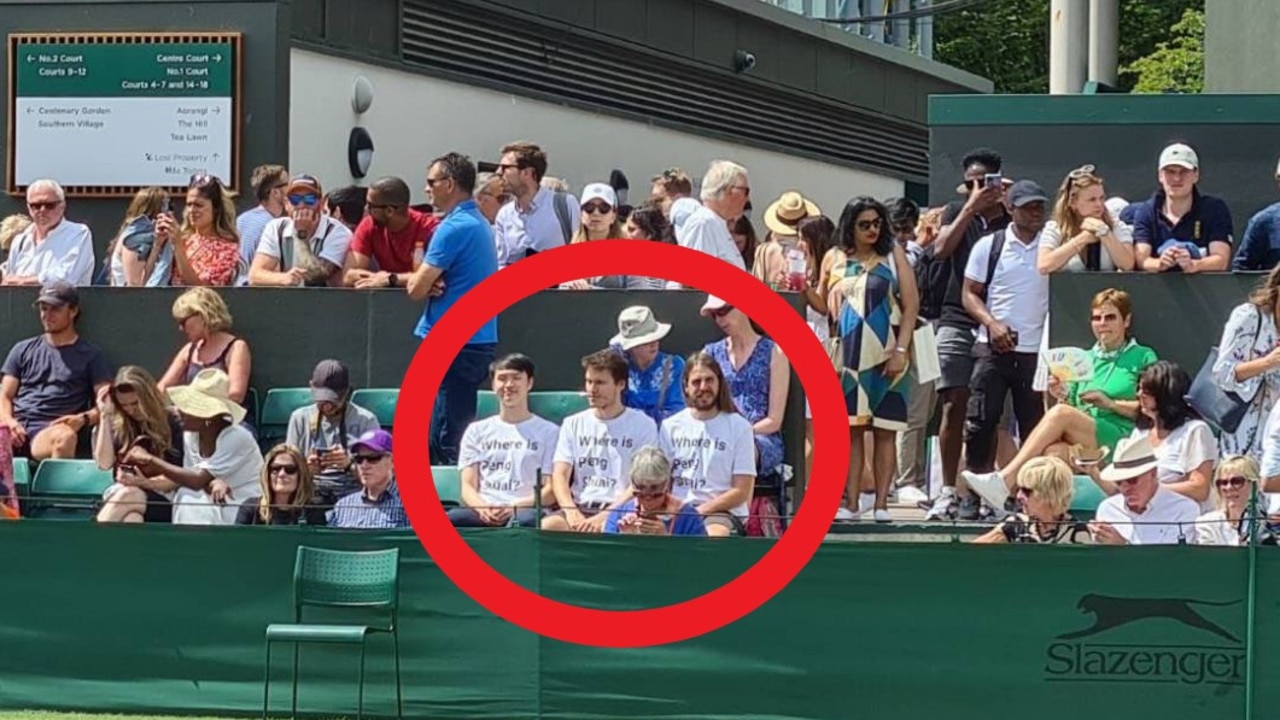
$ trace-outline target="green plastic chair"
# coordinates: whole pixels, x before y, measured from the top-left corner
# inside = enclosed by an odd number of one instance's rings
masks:
[[[29,496],[31,487],[32,477],[31,463],[27,458],[17,457],[13,457],[13,475],[15,488],[20,498]]]
[[[529,394],[529,407],[531,412],[559,426],[569,416],[587,409],[590,405],[584,393],[577,391],[534,391]],[[499,404],[495,394],[491,391],[479,391],[477,397],[477,420],[498,414]]]
[[[499,411],[499,404],[494,392],[490,391],[478,391],[477,396],[477,419],[484,419],[491,416],[497,415]]]
[[[1108,496],[1088,475],[1075,475],[1074,480],[1074,487],[1072,501],[1069,509],[1072,515],[1078,520],[1092,520],[1100,503]]]
[[[352,395],[351,402],[373,413],[382,427],[388,430],[393,427],[395,413],[399,392],[399,388],[367,388],[356,390]]]
[[[436,491],[443,505],[447,508],[461,506],[461,484],[460,471],[454,466],[438,466],[432,465],[431,470]]]
[[[30,500],[28,504],[28,515],[64,519],[82,519],[93,514],[94,506],[113,481],[111,472],[99,469],[94,461],[81,459],[48,459],[40,462],[30,484]]]
[[[262,405],[258,425],[258,435],[260,444],[265,450],[286,439],[288,421],[295,410],[313,404],[310,388],[304,387],[294,388],[275,388],[268,390]]]
[[[267,719],[271,674],[271,648],[273,643],[289,643],[294,645],[292,684],[292,717],[297,718],[297,702],[299,650],[302,643],[359,644],[361,648],[358,681],[359,687],[357,720],[363,717],[364,666],[368,636],[375,633],[389,633],[393,646],[396,681],[397,718],[403,717],[399,646],[398,639],[399,549],[353,552],[298,546],[294,572],[294,622],[290,624],[269,624],[266,629],[266,651],[263,718]],[[303,624],[303,610],[306,606],[385,612],[389,615],[389,624],[342,625],[338,624]]]

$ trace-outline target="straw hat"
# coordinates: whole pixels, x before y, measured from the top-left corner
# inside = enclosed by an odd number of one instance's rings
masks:
[[[645,306],[633,306],[625,309],[618,315],[618,323],[619,333],[612,338],[611,343],[619,345],[625,351],[652,342],[660,340],[668,334],[672,326],[667,323],[661,323],[657,321],[651,309]]]
[[[1101,471],[1100,478],[1111,483],[1134,479],[1154,470],[1158,467],[1158,461],[1148,439],[1145,434],[1136,438],[1127,438],[1119,440],[1111,465]]]
[[[167,388],[167,395],[174,406],[183,414],[198,418],[211,419],[223,416],[230,416],[233,424],[241,423],[247,411],[229,398],[229,379],[226,373],[221,370],[212,368],[203,370],[197,374],[189,385]]]
[[[764,214],[764,222],[768,229],[777,235],[791,237],[798,235],[798,223],[806,218],[820,216],[821,212],[817,205],[802,196],[798,191],[788,191],[783,194],[767,208]]]

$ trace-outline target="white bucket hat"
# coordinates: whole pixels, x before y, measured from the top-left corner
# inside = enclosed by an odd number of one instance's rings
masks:
[[[247,411],[229,398],[229,378],[224,371],[212,367],[198,373],[189,385],[168,388],[166,392],[173,405],[183,414],[204,419],[211,419],[223,416],[230,416],[233,424],[241,423]]]
[[[672,326],[667,323],[661,323],[657,321],[650,308],[645,306],[634,306],[624,309],[618,316],[618,334],[614,336],[610,342],[619,346],[625,351],[635,347],[660,340],[668,334]]]

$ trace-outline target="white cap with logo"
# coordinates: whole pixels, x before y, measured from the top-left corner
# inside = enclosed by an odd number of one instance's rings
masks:
[[[1181,143],[1176,143],[1166,147],[1160,155],[1159,164],[1160,169],[1171,166],[1179,166],[1191,170],[1198,170],[1199,164],[1197,153],[1189,146]]]

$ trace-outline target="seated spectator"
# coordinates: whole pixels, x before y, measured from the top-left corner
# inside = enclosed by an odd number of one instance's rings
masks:
[[[156,222],[162,213],[168,212],[170,201],[167,191],[157,186],[138,190],[126,212],[124,220],[117,234],[108,246],[108,266],[109,284],[118,287],[163,287],[169,285],[173,274],[173,244],[157,242],[156,233]]]
[[[1018,504],[1018,511],[1004,520],[1001,524],[973,541],[980,544],[1018,543],[1075,544],[1087,539],[1087,527],[1074,521],[1069,512],[1074,490],[1074,478],[1071,468],[1058,457],[1037,457],[1022,466],[1017,475],[1015,494]]]
[[[237,217],[235,227],[240,240],[240,265],[245,275],[237,279],[237,284],[243,285],[248,283],[247,273],[252,263],[265,227],[269,222],[286,214],[285,193],[289,183],[289,174],[286,167],[275,164],[264,164],[254,168],[250,182],[257,204]],[[364,198],[361,194],[360,199],[362,213]]]
[[[208,369],[201,372],[187,385],[169,388],[166,393],[180,415],[184,436],[183,462],[180,467],[138,445],[129,449],[122,461],[148,476],[163,475],[179,485],[173,497],[172,520],[174,524],[213,525],[235,525],[241,504],[259,496],[263,457],[253,436],[240,425],[246,411],[229,396],[229,378],[222,370]]]
[[[327,524],[324,508],[315,504],[313,475],[303,455],[298,449],[287,444],[279,444],[270,450],[265,457],[259,483],[260,497],[247,499],[240,506],[236,519],[236,525],[294,525],[323,526]]]
[[[350,185],[333,190],[326,194],[323,205],[323,212],[334,220],[340,223],[349,231],[353,233],[365,216],[366,189],[356,185]]]
[[[623,395],[623,403],[628,407],[642,411],[660,425],[666,418],[684,409],[685,404],[680,382],[685,366],[685,360],[677,355],[660,351],[661,340],[666,337],[671,328],[671,324],[658,322],[651,309],[645,306],[635,306],[624,309],[618,316],[618,332],[610,341],[610,345],[626,359],[629,369],[628,383]]]
[[[1267,275],[1246,302],[1234,308],[1225,324],[1218,344],[1218,359],[1213,369],[1216,385],[1249,404],[1235,431],[1222,433],[1219,440],[1223,454],[1238,454],[1260,459],[1268,414],[1280,401],[1280,333],[1277,328],[1280,311],[1280,264]]]
[[[1048,380],[1048,392],[1053,405],[1022,444],[1013,460],[997,471],[984,474],[962,473],[970,487],[996,509],[1003,508],[1023,465],[1045,454],[1067,460],[1100,461],[1133,431],[1139,411],[1137,399],[1140,376],[1145,369],[1157,360],[1155,351],[1139,343],[1130,334],[1132,323],[1132,304],[1128,294],[1122,290],[1108,289],[1097,294],[1092,301],[1091,325],[1097,342],[1088,352],[1093,372],[1091,380],[1064,384],[1052,374]]]
[[[609,512],[603,531],[608,534],[666,535],[679,536],[706,536],[707,532],[703,517],[694,507],[671,494],[672,470],[671,464],[661,450],[651,445],[639,449],[634,456],[629,474],[631,497]]]
[[[116,481],[103,494],[103,505],[97,516],[97,522],[151,522],[170,523],[172,519],[172,502],[179,485],[162,475],[140,474],[137,468],[119,462],[136,445],[178,467],[183,461],[183,429],[179,417],[167,405],[153,377],[143,368],[131,365],[120,368],[113,383],[99,395],[97,405],[101,420],[94,434],[93,455],[99,469],[112,471]]]
[[[1251,530],[1249,516],[1251,500],[1257,500],[1256,510],[1260,513],[1265,513],[1267,509],[1266,497],[1259,492],[1259,466],[1253,458],[1241,455],[1230,455],[1223,459],[1216,469],[1214,475],[1214,485],[1217,490],[1215,500],[1216,509],[1205,514],[1198,518],[1196,527],[1199,545],[1240,546],[1249,544]]]
[[[204,369],[219,369],[229,376],[231,401],[243,404],[248,393],[251,368],[251,355],[247,341],[231,333],[233,316],[218,292],[206,287],[197,287],[186,291],[174,301],[172,315],[187,341],[177,353],[158,385],[162,391],[189,383]]]
[[[707,344],[704,351],[717,361],[728,384],[735,406],[753,426],[758,474],[765,475],[778,471],[783,461],[783,448],[781,429],[789,389],[790,375],[789,360],[772,339],[759,336],[747,316],[718,297],[709,296],[701,310],[703,317],[711,317],[727,338]]]
[[[1107,206],[1103,179],[1097,175],[1093,165],[1085,165],[1070,172],[1059,187],[1053,211],[1053,219],[1046,223],[1040,239],[1037,266],[1041,273],[1047,274],[1064,270],[1074,272],[1087,271],[1131,271],[1134,266],[1133,238],[1131,229],[1112,215]]]
[[[309,385],[314,404],[297,409],[291,414],[286,431],[286,444],[300,452],[307,467],[309,478],[314,478],[312,498],[314,503],[327,509],[335,504],[338,499],[360,489],[347,448],[351,438],[358,438],[380,427],[377,417],[370,411],[351,402],[353,390],[347,366],[338,360],[325,359],[315,365]]]
[[[1248,221],[1232,263],[1232,270],[1237,272],[1268,271],[1280,264],[1280,201],[1270,205],[1254,214]],[[1280,183],[1280,165],[1278,163],[1274,178]]]
[[[440,220],[429,213],[418,212],[410,207],[411,195],[408,185],[401,178],[387,177],[375,181],[367,190],[367,214],[356,228],[350,242],[344,282],[345,286],[366,289],[392,287],[405,287],[414,271],[426,255],[426,249]]]
[[[1125,213],[1132,222],[1136,268],[1150,272],[1180,271],[1189,273],[1226,270],[1231,260],[1232,219],[1227,204],[1218,198],[1201,194],[1197,185],[1200,177],[1198,156],[1188,145],[1178,143],[1166,147],[1160,156],[1158,177],[1161,188],[1149,200],[1129,206]]]
[[[91,285],[95,261],[92,237],[89,226],[65,219],[66,203],[64,189],[54,180],[36,180],[26,189],[26,200],[32,223],[14,238],[9,248],[7,260],[0,267],[3,285],[42,286],[54,281],[62,280],[77,286]]]
[[[735,533],[745,534],[744,520],[748,515],[756,478],[755,443],[751,424],[735,408],[729,385],[717,360],[704,351],[689,357],[680,380],[688,408],[663,421],[659,433],[659,446],[672,463],[672,496],[692,504],[705,523],[708,536],[726,537]]]
[[[367,433],[352,443],[349,449],[363,488],[340,499],[328,514],[328,523],[330,527],[361,529],[383,529],[408,527],[409,523],[398,492],[392,459],[392,437],[390,433],[379,429]]]
[[[284,287],[301,286],[322,287],[327,286],[342,287],[343,269],[351,240],[351,231],[339,221],[323,213],[321,209],[323,194],[319,181],[311,175],[299,175],[292,179],[287,190],[285,216],[270,221],[264,229],[249,271],[250,285]]]
[[[36,301],[44,334],[17,343],[11,350],[2,367],[3,380],[0,386],[0,422],[8,428],[15,454],[28,456],[33,460],[75,457],[79,432],[100,422],[94,400],[111,382],[112,374],[105,354],[100,348],[81,337],[75,326],[81,313],[78,291],[69,281],[57,280],[44,285]]]
[[[463,434],[458,462],[461,479],[461,507],[449,510],[449,518],[456,527],[485,527],[506,526],[537,527],[539,520],[535,492],[541,492],[543,504],[552,504],[551,473],[559,430],[555,424],[533,414],[528,407],[529,392],[534,388],[534,363],[525,355],[513,354],[495,361],[491,367],[492,389],[499,401],[499,414],[470,424]]]
[[[600,533],[609,514],[605,512],[626,498],[631,459],[637,448],[657,444],[657,427],[652,419],[640,411],[623,405],[622,394],[627,384],[629,371],[626,361],[613,350],[602,350],[583,358],[586,393],[590,408],[564,419],[553,461],[552,487],[559,510],[543,519],[542,526],[546,530]]]
[[[4,218],[0,223],[0,268],[4,267],[4,263],[7,259],[14,240],[32,225],[31,217],[21,213],[15,213]]]
[[[1114,455],[1114,462],[1100,473],[1100,482],[1120,488],[1118,493],[1106,498],[1098,507],[1095,521],[1088,524],[1095,543],[1114,545],[1146,545],[1196,543],[1195,521],[1200,514],[1199,504],[1184,495],[1173,491],[1158,479],[1159,462],[1146,436],[1136,434],[1121,441]]]
[[[203,173],[199,173],[192,177],[187,194],[183,222],[180,229],[175,227],[175,220],[170,213],[163,213],[156,223],[156,241],[162,243],[173,242],[174,272],[171,284],[177,286],[231,286],[248,270],[241,261],[239,236],[237,232],[233,200],[219,178]]]

